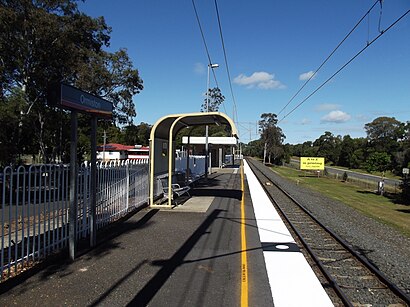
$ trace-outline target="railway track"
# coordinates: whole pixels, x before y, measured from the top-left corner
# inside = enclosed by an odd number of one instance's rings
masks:
[[[322,281],[324,276],[332,289],[331,293],[336,293],[338,298],[330,296],[335,305],[339,305],[340,301],[347,306],[410,306],[410,299],[404,292],[391,282],[365,258],[354,250],[342,239],[313,216],[297,201],[272,180],[273,172],[261,163],[251,159],[246,160],[277,209],[298,238],[294,238],[301,243],[306,251],[319,269],[322,276],[318,276]]]

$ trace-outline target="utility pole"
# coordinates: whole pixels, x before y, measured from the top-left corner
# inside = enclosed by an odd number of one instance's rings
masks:
[[[206,125],[205,138],[205,180],[209,179],[208,178],[209,160],[209,147],[208,138],[209,134],[208,125]],[[210,69],[218,68],[220,64],[213,63],[215,64],[210,63],[209,65],[208,63],[207,85],[206,98],[206,111],[208,114],[209,110],[209,93],[210,73]]]

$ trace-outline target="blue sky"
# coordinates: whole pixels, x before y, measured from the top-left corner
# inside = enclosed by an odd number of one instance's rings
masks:
[[[219,0],[218,5],[237,113],[235,119],[242,143],[258,138],[256,124],[262,113],[279,113],[303,84],[306,77],[317,68],[375,2],[371,0],[347,0],[343,1],[325,0],[308,1],[238,0]],[[300,93],[278,117],[280,126],[286,136],[285,142],[294,144],[316,139],[327,130],[337,135],[365,136],[364,125],[381,116],[394,117],[403,122],[410,121],[410,13],[382,36],[333,79],[292,113],[286,116],[291,110],[379,34],[379,29],[384,30],[410,8],[409,0],[383,1],[382,11],[378,3],[370,14]],[[144,90],[133,98],[138,112],[135,123],[146,122],[153,125],[163,115],[199,111],[206,93],[208,60],[191,0],[177,1],[154,0],[150,1],[122,0],[88,0],[80,5],[80,10],[93,17],[104,16],[107,23],[112,29],[110,51],[125,48],[144,81]],[[195,2],[212,62],[221,65],[215,71],[218,83],[226,99],[220,110],[232,117],[234,108],[227,75],[215,8],[213,0],[196,0]],[[210,88],[215,87],[215,81],[211,78]]]

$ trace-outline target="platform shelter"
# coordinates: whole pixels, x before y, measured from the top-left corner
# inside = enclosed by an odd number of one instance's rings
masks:
[[[178,132],[182,129],[189,127],[211,125],[226,125],[230,127],[232,136],[238,139],[238,133],[235,125],[231,118],[225,114],[220,112],[200,112],[196,113],[191,113],[167,115],[159,119],[154,125],[151,130],[150,139],[150,185],[149,202],[151,206],[154,205],[154,189],[157,176],[167,176],[168,180],[168,195],[172,195],[172,177],[175,167],[175,138]],[[172,200],[169,196],[167,207],[172,207]]]

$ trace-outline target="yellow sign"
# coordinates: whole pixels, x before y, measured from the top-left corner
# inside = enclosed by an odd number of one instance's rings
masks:
[[[324,170],[325,162],[323,157],[301,157],[300,160],[300,169],[303,170]]]

